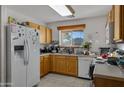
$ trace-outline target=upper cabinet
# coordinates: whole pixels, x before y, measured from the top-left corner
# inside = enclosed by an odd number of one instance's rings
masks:
[[[114,13],[114,6],[113,6],[110,12],[109,12],[107,16],[106,29],[106,44],[110,44],[114,43],[114,39],[113,41],[114,35],[114,16],[115,18]]]
[[[124,6],[122,5],[115,5],[114,8],[114,41],[117,42],[123,42],[124,40],[124,21],[123,23],[124,19]]]
[[[40,43],[45,44],[47,43],[48,44],[52,42],[52,30],[44,26],[41,26],[40,24],[39,34],[40,32]]]
[[[41,25],[40,24],[39,31],[40,39],[40,43],[46,43],[47,42],[46,37],[46,27]]]
[[[52,41],[52,30],[48,28],[46,28],[46,43],[51,43]]]
[[[39,24],[37,24],[29,21],[25,23],[27,24],[26,25],[31,28],[38,29],[39,29]]]
[[[106,38],[107,44],[108,42],[111,43],[117,42],[115,43],[120,42],[124,42],[124,20],[123,22],[124,18],[124,5],[113,5],[111,11],[108,13],[106,26],[107,33],[106,31],[107,40]]]
[[[114,22],[114,5],[111,10],[109,12],[107,16],[107,24],[113,22]]]
[[[36,24],[31,22],[27,22],[27,26],[31,27],[32,28],[36,29],[40,32],[39,33],[40,38],[39,36],[40,42],[41,43],[43,44],[50,43],[52,42],[52,30],[47,27],[46,27],[42,25]]]

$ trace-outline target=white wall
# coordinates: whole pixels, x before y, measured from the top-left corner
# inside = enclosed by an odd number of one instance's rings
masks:
[[[123,43],[118,44],[117,42],[117,48],[124,50],[124,43]]]
[[[31,21],[35,23],[42,24],[42,25],[46,25],[46,24],[42,22],[35,18],[33,18],[29,16],[23,14],[18,11],[13,10],[7,7],[7,6],[3,6],[7,8],[6,11],[6,19],[8,19],[8,16],[12,16],[14,18],[18,21],[20,22]],[[27,12],[28,12],[28,11],[27,10]]]
[[[106,20],[107,20],[106,16],[100,16],[102,17],[98,17],[83,19],[71,21],[66,21],[60,22],[48,23],[48,27],[50,27],[53,31],[53,35],[52,33],[53,37],[53,40],[59,40],[59,33],[57,29],[57,26],[67,25],[82,24],[86,24],[86,29],[84,31],[85,35],[84,39],[85,41],[92,40],[92,51],[98,51],[99,47],[107,47],[108,45],[107,46],[105,41],[106,37],[105,35],[106,31],[105,28]]]

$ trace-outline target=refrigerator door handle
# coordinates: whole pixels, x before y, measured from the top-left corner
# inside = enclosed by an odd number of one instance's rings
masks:
[[[28,47],[27,52],[28,55],[27,56],[27,66],[29,63],[29,49],[28,40],[26,40],[27,44],[27,49]]]
[[[27,59],[27,50],[26,41],[24,39],[24,65],[26,65]]]

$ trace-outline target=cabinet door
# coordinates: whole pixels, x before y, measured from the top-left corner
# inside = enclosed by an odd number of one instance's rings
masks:
[[[67,71],[68,74],[73,76],[77,76],[77,58],[75,57],[67,57],[68,60],[67,61],[68,70]]]
[[[114,12],[115,14],[115,8],[113,4],[112,8],[111,17],[113,23],[114,21],[114,16],[115,18]]]
[[[51,58],[51,70],[52,72],[56,72],[56,56],[52,55]]]
[[[44,66],[43,57],[40,57],[40,76],[43,76],[44,74]]]
[[[47,35],[46,39],[47,37],[47,43],[51,43],[52,41],[52,30],[48,28],[46,28]]]
[[[124,21],[123,23],[124,17],[124,6],[122,5],[116,5],[114,6],[115,14],[114,12],[115,15],[114,20],[115,18],[114,23],[114,39],[116,42],[120,42],[124,41]]]
[[[40,76],[43,76],[45,74],[44,67],[44,62],[41,62],[41,67],[40,72],[41,70]]]
[[[65,56],[58,56],[56,59],[56,72],[64,74],[68,73],[67,72],[67,63],[65,59]]]
[[[56,56],[55,68],[55,72],[60,73],[61,71],[60,72],[61,62],[61,58],[58,58],[58,56]]]
[[[53,71],[52,70],[52,63],[53,65],[52,57],[53,56],[49,55],[49,72]]]
[[[121,5],[120,13],[121,11],[120,20],[120,26],[121,36],[120,36],[123,41],[124,41],[124,5]]]
[[[121,35],[120,30],[120,6],[119,5],[115,5],[115,18],[114,22],[115,20],[114,27],[114,40],[117,40],[115,41],[120,40],[120,33]]]
[[[42,44],[46,43],[46,27],[44,26],[40,26],[40,31],[39,29],[40,37],[40,43],[44,43]]]
[[[47,60],[44,60],[44,74],[47,74],[48,72]]]
[[[34,29],[38,29],[39,26],[40,25],[32,22],[26,22],[27,26],[33,28]]]
[[[44,71],[46,75],[49,71],[49,56],[44,56]]]
[[[55,72],[63,74],[66,74],[67,70],[67,64],[65,60],[65,56],[56,56],[55,59],[56,57],[55,62]]]

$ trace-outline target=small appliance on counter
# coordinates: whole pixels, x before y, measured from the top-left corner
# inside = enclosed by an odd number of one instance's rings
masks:
[[[40,52],[41,54],[46,53],[58,53],[60,49],[59,46],[59,45],[56,40],[56,43],[54,40],[51,44],[45,45],[42,49],[41,47]]]
[[[100,50],[100,54],[107,54],[109,52],[110,48],[108,47],[103,47],[99,48]]]
[[[118,65],[124,65],[124,57],[120,57],[122,58],[119,58],[118,63]]]
[[[117,63],[120,68],[124,69],[124,57],[120,57],[117,62]]]
[[[52,51],[52,53],[58,53],[59,51],[59,45],[54,45]]]
[[[52,42],[49,46],[50,49],[52,53],[58,53],[60,49],[59,46],[59,42],[57,41],[52,41]]]
[[[108,57],[107,62],[109,64],[118,66],[117,65],[118,58],[116,57]]]

